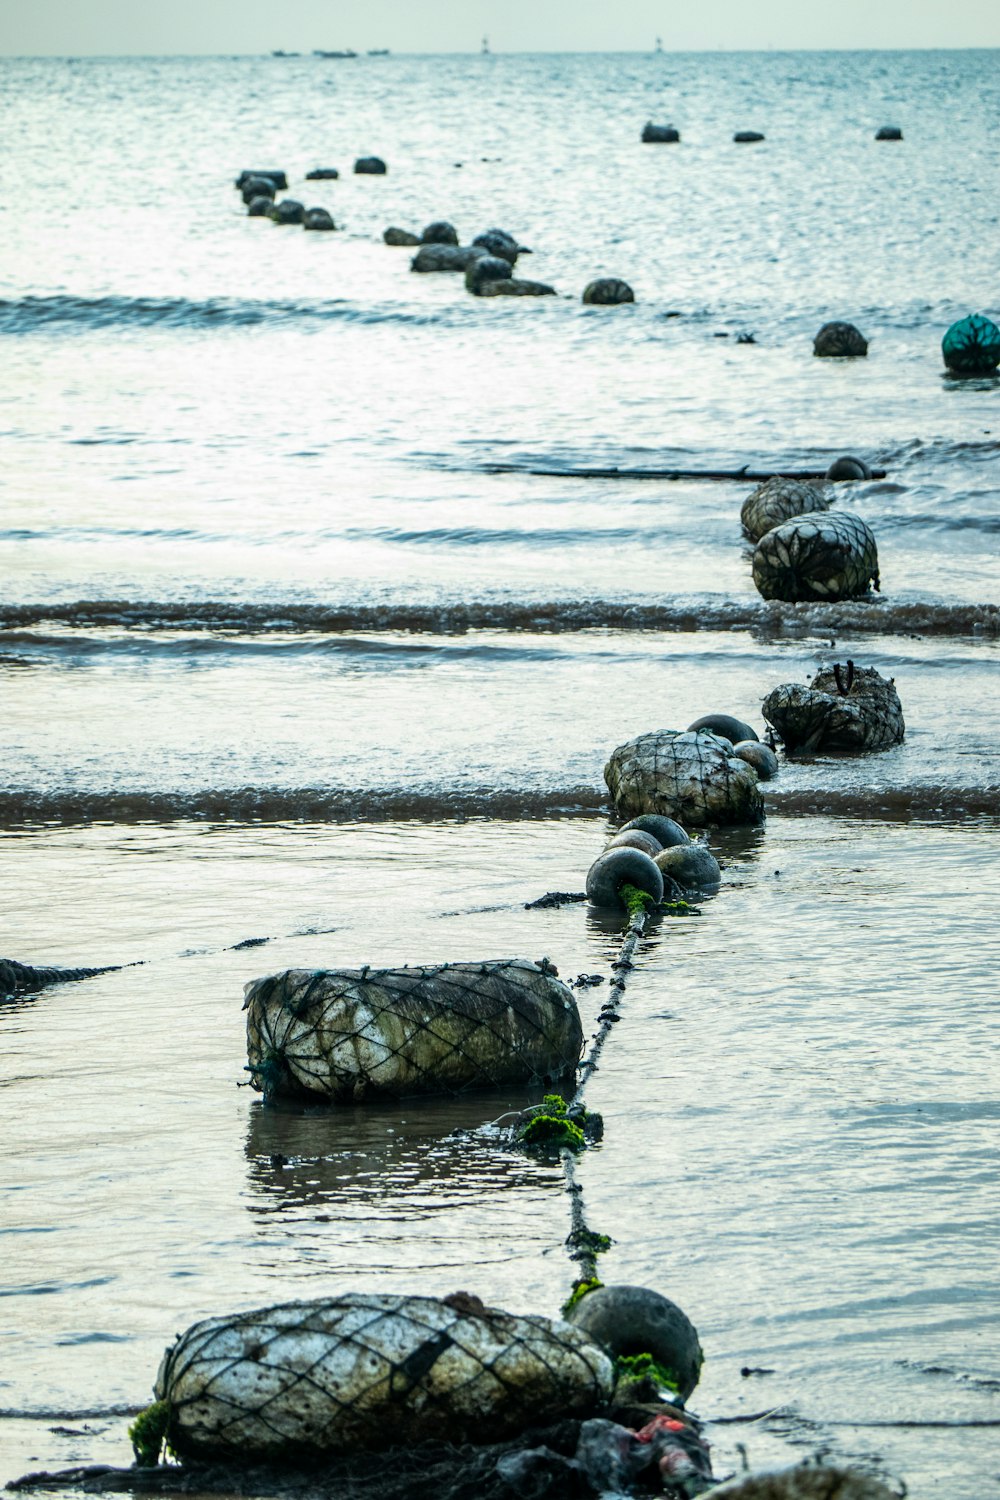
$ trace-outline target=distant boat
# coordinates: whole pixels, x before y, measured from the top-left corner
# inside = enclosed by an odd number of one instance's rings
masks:
[[[654,51],[659,54],[663,52],[663,45],[661,36],[657,36],[655,39],[655,46]]]
[[[490,55],[489,36],[484,35],[482,39],[481,48],[481,55]]]
[[[301,54],[297,52],[290,52],[280,49],[276,49],[271,52],[272,57],[279,58],[295,58],[301,56]]]
[[[356,58],[358,54],[353,49],[333,50],[329,50],[313,49],[313,55],[319,58],[327,60],[334,59],[351,59]]]
[[[375,57],[388,56],[390,55],[390,49],[386,48],[376,48],[374,49],[368,49],[367,54],[369,56]]]

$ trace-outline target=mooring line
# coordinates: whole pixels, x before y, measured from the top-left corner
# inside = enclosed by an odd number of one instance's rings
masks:
[[[584,1092],[597,1067],[610,1030],[620,1019],[619,1011],[625,992],[629,975],[635,967],[633,960],[645,931],[649,913],[646,904],[637,894],[635,901],[628,904],[629,920],[616,958],[611,965],[613,975],[608,996],[600,1011],[600,1023],[586,1058],[579,1068],[579,1081],[567,1109],[567,1113],[583,1108]],[[568,1145],[562,1145],[559,1154],[566,1188],[570,1201],[570,1232],[565,1242],[571,1258],[580,1269],[571,1296],[598,1281],[597,1257],[612,1244],[609,1238],[591,1230],[586,1221],[582,1186],[576,1178],[577,1155]]]

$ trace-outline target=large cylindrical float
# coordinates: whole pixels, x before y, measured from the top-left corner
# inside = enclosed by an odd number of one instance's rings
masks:
[[[582,1025],[573,995],[550,964],[517,958],[386,969],[290,970],[252,981],[244,988],[250,1080],[266,1096],[318,1096],[335,1103],[354,1103],[376,1094],[399,1096],[564,1078],[576,1067],[582,1044]]]
[[[166,1405],[166,1442],[183,1459],[305,1463],[336,1454],[438,1441],[454,1444],[496,1442],[562,1417],[587,1415],[610,1398],[613,1382],[611,1359],[584,1330],[540,1316],[513,1316],[462,1293],[444,1299],[422,1296],[350,1293],[206,1319],[193,1325],[163,1355],[154,1395]]]

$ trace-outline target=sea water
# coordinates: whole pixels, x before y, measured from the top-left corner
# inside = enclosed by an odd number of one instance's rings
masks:
[[[610,749],[636,734],[724,710],[756,723],[769,688],[849,658],[895,678],[908,724],[904,744],[880,756],[789,761],[766,790],[767,824],[715,836],[725,878],[717,897],[652,929],[587,1101],[605,1115],[605,1141],[580,1164],[589,1221],[615,1237],[602,1276],[654,1286],[681,1304],[699,1327],[708,1362],[691,1406],[711,1421],[717,1471],[814,1455],[866,1465],[924,1495],[976,1500],[1000,1490],[994,1443],[1000,1400],[995,1168],[1000,1102],[993,1035],[998,817],[998,382],[947,376],[939,341],[951,320],[997,303],[997,54],[877,54],[12,60],[0,64],[6,152],[1,267],[0,954],[29,963],[132,965],[0,1006],[3,1123],[0,1477],[77,1462],[127,1462],[126,1412],[146,1402],[161,1348],[196,1317],[342,1289],[472,1293],[519,1311],[557,1312],[573,1277],[559,1168],[498,1151],[484,1125],[530,1093],[342,1109],[265,1109],[244,1083],[242,984],[274,969],[522,955],[608,979],[617,932],[583,906],[525,911],[545,890],[577,890],[612,825],[601,773]],[[756,596],[738,514],[750,483],[579,478],[580,469],[823,469],[838,452],[858,452],[886,477],[837,492],[878,536],[883,594],[866,605],[768,606]],[[465,241],[498,224],[531,249],[517,272],[555,285],[557,298],[474,300],[456,276],[418,276],[381,232],[447,218]],[[251,166],[285,168],[292,195],[331,210],[339,232],[315,235],[246,217],[232,179]],[[832,318],[855,321],[871,342],[866,361],[814,360],[811,335]],[[625,278],[635,305],[588,309],[579,294],[599,274]],[[679,126],[680,146],[641,145],[646,119]],[[589,1034],[607,986],[578,991]],[[354,158],[377,152],[386,176],[353,176]],[[903,143],[874,142],[882,123],[902,125]],[[339,166],[339,181],[303,182],[319,166]]]

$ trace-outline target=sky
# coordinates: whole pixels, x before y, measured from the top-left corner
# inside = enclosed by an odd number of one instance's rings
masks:
[[[417,0],[169,0],[163,5],[135,0],[0,0],[0,55],[86,55],[90,54],[259,53],[282,49],[390,47],[394,52],[478,52],[482,36],[488,33],[493,51],[650,51],[658,34],[666,50],[957,47],[1000,47],[1000,3],[996,0],[836,0],[821,7],[793,0],[708,0],[682,6],[662,0],[619,0],[614,6],[587,0]]]

